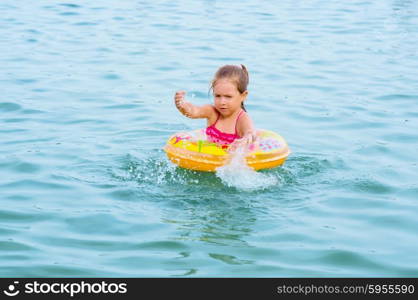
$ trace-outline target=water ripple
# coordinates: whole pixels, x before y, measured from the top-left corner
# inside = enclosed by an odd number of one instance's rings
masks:
[[[0,103],[0,111],[5,112],[16,111],[21,109],[22,107],[18,104],[17,103],[3,102],[4,103]]]

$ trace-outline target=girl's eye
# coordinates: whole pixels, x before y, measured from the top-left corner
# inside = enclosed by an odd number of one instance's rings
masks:
[[[232,96],[228,95],[224,95],[223,97],[227,99],[232,99]],[[215,98],[222,98],[222,95],[214,95]]]

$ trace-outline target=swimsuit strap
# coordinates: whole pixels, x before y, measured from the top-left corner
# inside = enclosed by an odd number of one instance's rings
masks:
[[[220,117],[220,113],[215,109],[216,112],[218,116],[217,117],[216,121],[211,125],[209,126],[215,126]]]
[[[235,127],[235,133],[238,137],[237,130],[237,124],[239,119],[244,111],[242,110],[241,110],[236,120]]]

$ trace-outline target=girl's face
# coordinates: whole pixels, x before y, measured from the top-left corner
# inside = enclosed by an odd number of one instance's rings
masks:
[[[215,108],[218,110],[221,115],[225,117],[230,116],[236,112],[241,109],[241,103],[245,100],[248,93],[247,91],[241,94],[238,90],[236,85],[233,81],[226,79],[219,79],[213,87],[214,101]]]

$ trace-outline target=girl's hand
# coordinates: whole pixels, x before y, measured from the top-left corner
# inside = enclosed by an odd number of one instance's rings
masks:
[[[184,91],[177,91],[174,98],[175,100],[175,104],[177,108],[178,109],[182,112],[184,111],[185,97],[186,92]]]
[[[242,139],[244,141],[245,145],[249,145],[254,143],[258,141],[258,136],[257,138],[256,132],[248,132],[247,135],[246,133]]]
[[[185,96],[186,92],[184,91],[177,91],[174,98],[175,98],[175,104],[177,108],[181,113],[187,117],[191,117],[192,115],[193,106],[189,102],[185,101]]]
[[[250,148],[249,146],[254,143],[258,142],[258,138],[256,134],[256,132],[250,132],[246,134],[241,138],[236,140],[230,145],[229,149],[233,152],[239,148],[243,148],[243,146],[245,150],[250,150]]]

